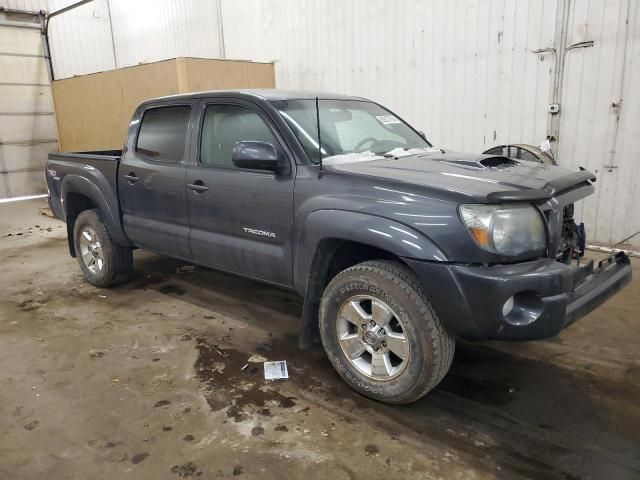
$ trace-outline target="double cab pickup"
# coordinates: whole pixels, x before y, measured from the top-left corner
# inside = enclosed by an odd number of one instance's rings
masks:
[[[88,282],[101,288],[127,281],[132,270],[132,250],[140,248],[293,290],[305,299],[298,332],[301,348],[321,341],[335,370],[355,390],[374,399],[397,404],[413,402],[435,387],[447,373],[453,358],[456,339],[536,340],[553,336],[619,291],[631,278],[630,260],[620,252],[597,264],[584,260],[585,228],[574,220],[574,204],[594,192],[595,175],[585,170],[571,171],[552,165],[497,156],[461,153],[434,147],[422,134],[385,107],[360,97],[281,90],[239,90],[178,95],[145,101],[134,112],[122,150],[50,154],[46,167],[50,207],[66,223],[70,255],[76,258]]]

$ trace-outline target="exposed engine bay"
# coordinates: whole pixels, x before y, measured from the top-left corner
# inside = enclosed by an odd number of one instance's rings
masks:
[[[579,264],[581,259],[584,255],[586,240],[585,230],[583,222],[577,225],[574,220],[574,204],[568,204],[563,211],[563,221],[560,242],[558,248],[558,252],[555,259],[566,264],[571,264],[573,259]]]

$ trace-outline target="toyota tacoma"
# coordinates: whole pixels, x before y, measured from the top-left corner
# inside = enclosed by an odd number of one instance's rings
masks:
[[[303,349],[320,340],[335,370],[355,390],[374,399],[395,404],[413,402],[435,387],[447,373],[453,358],[456,339],[522,341],[551,337],[604,302],[632,278],[629,257],[620,252],[597,264],[584,259],[585,228],[574,219],[574,204],[594,192],[595,175],[585,170],[571,171],[555,166],[497,156],[462,153],[434,147],[423,134],[381,105],[358,97],[280,90],[239,90],[177,95],[144,101],[134,112],[122,150],[50,154],[46,167],[50,207],[67,225],[69,250],[90,283],[103,288],[128,280],[132,269],[132,249],[144,249],[294,290],[305,299],[298,334]]]

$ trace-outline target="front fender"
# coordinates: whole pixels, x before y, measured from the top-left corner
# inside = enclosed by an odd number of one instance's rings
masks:
[[[131,244],[125,234],[120,222],[117,193],[113,191],[110,185],[102,185],[102,190],[99,185],[87,178],[77,175],[70,174],[65,176],[62,181],[61,190],[61,199],[63,199],[63,211],[65,222],[68,222],[68,215],[69,207],[66,201],[70,193],[75,193],[83,195],[91,200],[96,207],[106,227],[114,242],[123,246],[130,246]],[[108,199],[103,192],[104,188],[108,193]]]
[[[339,210],[318,210],[309,214],[300,228],[301,235],[295,245],[297,245],[294,264],[294,285],[297,291],[304,295],[307,285],[307,279],[311,271],[313,259],[321,241],[328,238],[352,241],[361,243],[384,250],[398,257],[402,257],[441,262],[448,260],[444,254],[433,241],[423,234],[403,224],[387,218],[363,213]]]

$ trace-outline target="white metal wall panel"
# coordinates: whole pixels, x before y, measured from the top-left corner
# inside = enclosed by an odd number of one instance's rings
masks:
[[[217,5],[215,1],[207,0],[192,0],[188,1],[172,0],[110,0],[111,14],[115,44],[116,56],[118,67],[122,67],[158,61],[181,56],[189,56],[211,58],[219,58],[221,54],[217,26]]]
[[[172,0],[96,0],[53,19],[50,28],[50,41],[54,65],[54,74],[57,79],[158,61],[181,56],[219,58],[223,55],[220,46],[218,28],[218,5],[216,1],[206,0],[192,0],[188,1]],[[74,2],[67,0],[49,0],[49,10],[54,11]]]
[[[601,211],[602,218],[610,211],[610,225],[607,233],[601,237],[600,242],[604,244],[616,243],[640,231],[640,92],[640,2],[629,0],[631,4],[629,18],[622,88],[620,116],[617,134],[614,145],[614,160],[617,167],[617,175],[613,195],[606,200],[610,205],[610,210]],[[640,251],[640,235],[636,235],[633,239],[623,245]],[[607,242],[606,238],[612,239]]]
[[[554,38],[554,24],[555,0],[522,2],[491,1],[487,2],[406,1],[401,3],[378,0],[338,1],[285,1],[235,0],[222,2],[226,50],[228,58],[248,58],[261,61],[275,60],[278,87],[316,89],[366,96],[391,106],[397,113],[425,131],[433,142],[459,149],[478,151],[498,143],[515,142],[539,143],[545,136],[551,58],[530,53],[535,49],[552,46]]]
[[[640,196],[637,189],[640,164],[639,121],[640,99],[638,88],[640,84],[640,20],[638,4],[635,0],[611,0],[598,2],[574,2],[569,19],[568,46],[583,41],[594,40],[594,47],[572,50],[567,53],[561,105],[558,159],[560,164],[574,167],[583,166],[597,174],[596,193],[583,202],[580,217],[588,227],[589,241],[607,245],[615,244],[640,230]],[[640,245],[640,235],[627,245],[637,249]],[[614,104],[623,105],[619,109]]]
[[[10,26],[0,24],[0,197],[11,197],[45,192],[43,170],[47,152],[56,149],[56,133],[51,94],[43,54],[39,28],[25,28],[21,26]],[[11,5],[12,8],[38,9],[36,5]],[[11,16],[4,15],[2,21],[11,23]]]
[[[3,0],[1,5],[11,9],[17,10],[38,11],[43,10],[47,10],[49,2],[46,0]]]
[[[42,115],[18,115],[8,116],[4,119],[0,116],[1,133],[0,134],[1,142],[6,143],[18,143],[23,142],[27,139],[38,140],[52,140],[57,138],[57,131],[53,115],[44,114]],[[50,107],[48,104],[45,108]],[[54,148],[49,145],[50,149]]]
[[[39,35],[34,35],[22,34],[21,32],[17,32],[11,28],[5,28],[0,31],[0,46],[5,53],[24,54],[31,54],[39,49],[41,45],[41,40]]]
[[[546,137],[555,58],[553,53],[532,53],[536,50],[555,47],[558,4],[569,0],[444,0],[391,2],[383,0],[155,0],[97,0],[52,22],[52,46],[58,78],[180,56],[224,57],[276,62],[277,87],[315,89],[366,96],[387,105],[422,130],[436,144],[460,150],[481,151],[496,144],[521,142],[537,144]],[[568,44],[594,39],[595,47],[568,52],[564,75],[558,161],[567,166],[583,165],[598,173],[597,191],[580,214],[588,226],[591,241],[610,245],[640,230],[638,176],[640,101],[637,87],[640,83],[639,4],[636,0],[570,1]],[[74,0],[50,0],[49,11],[63,7]],[[219,10],[224,28],[224,49],[219,42]],[[27,0],[12,0],[14,4],[39,9]],[[611,109],[611,104],[622,97],[622,109]],[[640,249],[640,235],[628,244]]]
[[[108,0],[94,0],[94,1],[55,17],[50,21],[49,30],[49,37],[50,49],[52,53],[54,76],[57,79],[109,70],[116,68],[109,16]],[[49,12],[63,8],[74,2],[69,0],[49,0]]]
[[[437,144],[475,152],[500,143],[540,143],[547,134],[547,107],[551,100],[554,53],[535,54],[531,51],[555,46],[557,1],[456,1],[408,2],[360,1],[344,2],[223,0],[226,51],[229,57],[276,61],[277,86],[316,89],[364,95],[386,104],[424,131]],[[557,159],[561,165],[586,167],[598,173],[596,193],[587,200],[580,215],[588,226],[589,241],[611,245],[640,230],[640,196],[638,192],[640,91],[638,3],[634,0],[602,0],[570,3],[568,44],[595,39],[594,48],[571,50],[566,57],[559,143]],[[619,123],[616,119],[617,109],[610,106],[623,98]],[[640,235],[625,246],[640,248]]]
[[[35,86],[26,81],[21,81],[21,77],[11,76],[11,80],[17,80],[18,82],[13,82],[7,85],[4,81],[0,82],[0,112],[6,115],[12,116],[37,114],[42,115],[53,115],[52,96],[49,86]],[[3,63],[0,55],[0,65]],[[33,72],[27,70],[28,75]],[[4,78],[4,74],[0,78]]]
[[[3,83],[22,83],[26,82],[31,84],[48,85],[48,78],[44,61],[42,56],[12,56],[10,52],[0,52],[3,54],[2,67],[3,65],[2,80]],[[38,31],[33,31],[29,33],[39,39],[40,35]],[[15,29],[11,32],[15,34]],[[4,29],[9,29],[5,26]]]

